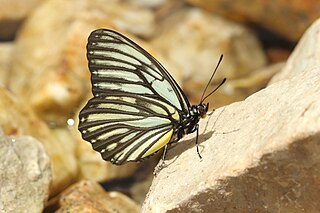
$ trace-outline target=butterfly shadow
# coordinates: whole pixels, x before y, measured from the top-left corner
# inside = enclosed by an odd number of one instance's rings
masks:
[[[176,143],[169,144],[168,147],[169,145],[165,158],[165,162],[166,166],[168,166],[172,164],[178,159],[181,154],[190,149],[194,149],[195,155],[198,155],[197,152],[196,136],[189,139],[183,140]],[[208,131],[205,133],[198,136],[198,145],[200,148],[200,154],[203,147],[201,144],[202,143],[208,139],[211,138],[215,131],[213,129],[212,131]],[[201,159],[200,157],[199,155],[199,159]]]
[[[201,144],[211,138],[215,134],[219,135],[220,134],[227,134],[235,132],[239,130],[239,129],[232,130],[230,131],[226,131],[220,132],[216,131],[216,125],[219,118],[225,110],[224,106],[221,111],[219,113],[215,118],[212,125],[208,129],[210,120],[213,119],[213,113],[210,113],[207,121],[205,124],[204,130],[198,136],[198,143],[197,145],[196,139],[196,133],[193,133],[194,135],[195,136],[189,139],[182,140],[176,143],[169,144],[168,151],[166,154],[165,159],[166,163],[164,163],[168,166],[172,164],[178,159],[181,154],[189,149],[195,149],[194,153],[199,156],[199,160],[201,160],[201,153],[205,147]],[[199,155],[197,152],[197,146],[199,147]]]

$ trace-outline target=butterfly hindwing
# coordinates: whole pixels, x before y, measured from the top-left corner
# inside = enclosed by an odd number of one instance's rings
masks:
[[[110,161],[116,164],[121,164],[128,161],[137,161],[157,151],[170,141],[173,131],[172,121],[180,118],[177,112],[169,105],[165,105],[159,101],[153,99],[140,96],[117,94],[119,95],[113,95],[91,99],[80,113],[80,120],[79,129],[84,139],[92,143],[93,149],[101,153],[103,159]]]

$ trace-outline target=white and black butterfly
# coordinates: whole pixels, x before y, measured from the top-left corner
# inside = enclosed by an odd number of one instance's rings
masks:
[[[204,99],[224,83],[225,78],[217,88],[204,98],[201,98],[200,104],[191,106],[185,94],[170,74],[159,62],[141,47],[123,35],[109,29],[99,29],[92,32],[88,38],[87,55],[91,77],[93,98],[89,100],[79,115],[79,130],[82,134],[83,139],[91,143],[94,150],[100,152],[104,160],[120,165],[130,161],[139,161],[153,154],[168,144],[178,141],[185,135],[196,131],[198,137],[198,120],[206,116],[208,109],[208,104],[203,103]],[[210,82],[217,68],[216,68],[209,82]],[[218,64],[221,62],[221,57]]]

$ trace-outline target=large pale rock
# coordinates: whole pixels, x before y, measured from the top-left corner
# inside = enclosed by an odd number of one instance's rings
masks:
[[[278,74],[271,80],[270,84],[281,80],[291,78],[302,72],[304,72],[312,66],[317,67],[315,66],[320,66],[320,18],[312,24],[312,25],[306,32],[303,36],[290,56],[285,66],[282,71]]]
[[[0,212],[12,213],[16,212],[37,213],[42,211],[49,195],[49,185],[51,181],[51,175],[50,160],[44,148],[40,142],[30,136],[14,137],[9,138],[4,135],[0,128],[0,175],[1,179],[0,184]]]
[[[256,1],[240,0],[236,1],[228,0],[188,0],[188,2],[202,8],[238,21],[242,21],[250,23],[254,23],[277,33],[284,36],[289,39],[294,40],[298,40],[304,32],[314,20],[318,18],[320,14],[320,2],[317,0],[311,0],[305,1],[301,0],[291,1],[285,0],[263,1]]]
[[[39,3],[44,1],[38,0],[29,0],[25,1],[17,0],[0,0],[1,9],[0,16],[0,40],[12,40],[18,29],[23,21],[29,14]]]
[[[134,6],[130,6],[122,1],[112,0],[107,2],[99,0],[86,0],[82,1],[72,0],[68,1],[62,0],[48,0],[38,7],[26,21],[17,38],[17,43],[14,53],[14,57],[10,79],[10,89],[16,93],[24,100],[30,103],[35,112],[47,121],[52,121],[58,124],[64,124],[68,118],[72,117],[75,111],[81,102],[88,97],[88,94],[91,89],[89,82],[89,72],[87,67],[86,52],[86,48],[87,38],[91,31],[97,28],[111,28],[134,33],[143,36],[149,36],[153,31],[153,16],[151,10]]]
[[[82,181],[73,185],[63,192],[59,201],[60,207],[56,212],[57,213],[82,212],[101,213],[99,212],[122,213],[136,213],[140,212],[140,207],[136,203],[126,196],[120,193],[116,192],[106,192],[99,184],[92,181]]]
[[[75,156],[74,141],[69,138],[71,137],[59,137],[42,121],[36,116],[25,102],[19,101],[14,96],[4,89],[0,87],[0,126],[6,135],[20,136],[21,135],[30,135],[39,140],[44,146],[51,160],[52,173],[53,179],[50,190],[50,194],[53,195],[57,193],[66,187],[75,180],[78,170]]]
[[[293,76],[273,84],[263,90],[252,95],[245,100],[219,109],[211,116],[200,123],[201,128],[199,140],[202,159],[201,161],[196,152],[194,135],[189,136],[168,152],[166,163],[167,167],[161,170],[153,182],[143,208],[143,212],[298,212],[320,212],[320,205],[318,197],[320,189],[319,181],[320,155],[320,66],[312,63],[316,59],[310,60],[303,72],[298,72],[292,67]],[[302,58],[296,58],[297,61],[288,63],[302,63]],[[311,57],[319,57],[318,54]],[[300,47],[302,52],[304,47]]]
[[[187,94],[193,99],[193,95],[199,99],[199,94],[201,94],[208,81],[214,69],[221,54],[224,54],[224,58],[213,81],[219,82],[223,78],[234,79],[246,76],[255,70],[266,65],[266,57],[257,38],[247,29],[242,26],[196,8],[182,9],[173,15],[166,19],[159,29],[160,33],[151,43],[165,56],[167,62],[175,66],[184,73],[184,88]],[[222,89],[218,92],[228,92]]]

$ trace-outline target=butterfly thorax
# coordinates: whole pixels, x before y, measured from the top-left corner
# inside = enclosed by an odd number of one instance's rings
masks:
[[[189,109],[189,113],[187,114],[183,114],[180,121],[175,133],[176,135],[176,141],[177,141],[183,137],[184,135],[195,132],[196,131],[198,127],[197,128],[198,123],[201,118],[205,118],[207,114],[208,108],[208,104],[200,103],[202,104],[196,105],[192,105]]]

